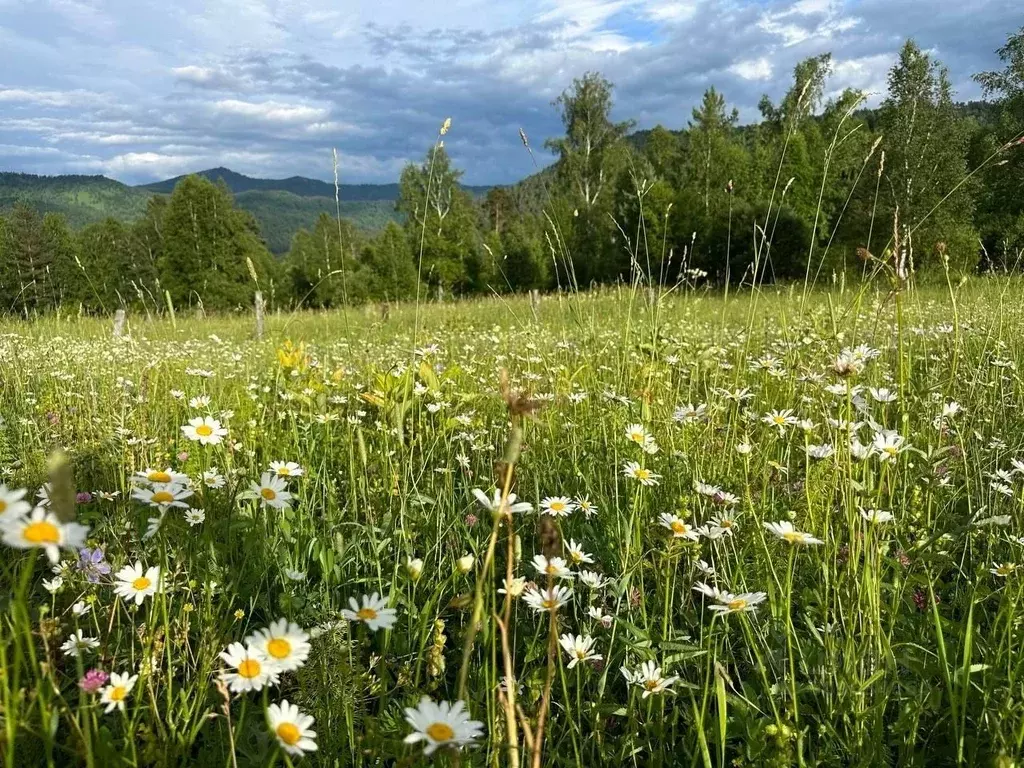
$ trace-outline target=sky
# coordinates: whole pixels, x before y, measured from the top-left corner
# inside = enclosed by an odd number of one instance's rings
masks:
[[[876,105],[884,95],[886,76],[903,41],[910,36],[947,66],[959,100],[981,96],[970,75],[998,66],[995,51],[1024,20],[1017,0],[451,0],[0,0],[0,170],[45,174],[102,174],[134,185],[221,165],[252,176],[277,178],[299,175],[330,180],[333,149],[337,150],[342,183],[395,182],[404,164],[422,159],[446,116],[453,120],[445,145],[470,184],[508,184],[533,172],[533,162],[520,143],[518,129],[525,129],[541,163],[550,161],[542,140],[562,132],[552,101],[583,72],[597,70],[616,84],[614,118],[636,120],[639,127],[683,128],[705,88],[715,85],[746,122],[755,122],[761,94],[778,99],[789,86],[794,65],[805,57],[831,50],[835,65],[828,92],[857,87]]]

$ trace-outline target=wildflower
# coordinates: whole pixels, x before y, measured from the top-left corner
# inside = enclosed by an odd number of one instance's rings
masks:
[[[575,503],[568,497],[561,496],[559,497],[546,497],[541,502],[541,513],[555,517],[568,517],[575,509]]]
[[[287,578],[291,581],[297,581],[295,582],[303,581],[307,578],[305,572],[289,568],[285,568],[283,572],[286,578]]]
[[[773,410],[762,417],[762,421],[767,424],[778,428],[780,434],[783,434],[787,427],[795,426],[798,422],[791,409],[786,409],[782,410]]]
[[[220,657],[232,671],[224,671],[221,676],[232,692],[241,692],[261,690],[265,686],[278,684],[279,668],[260,650],[252,646],[246,647],[236,642],[229,645],[225,652],[220,653]]]
[[[750,454],[752,451],[752,445],[746,442],[735,445],[735,449],[738,454],[745,456]]]
[[[902,453],[910,447],[903,437],[896,432],[891,430],[883,430],[875,434],[872,441],[871,448],[873,452],[879,455],[879,459],[884,463],[894,460]]]
[[[8,546],[21,549],[42,548],[52,564],[58,562],[60,548],[77,548],[84,544],[88,531],[87,527],[74,522],[64,523],[45,507],[37,507],[27,516],[8,516],[0,520],[0,525],[3,529],[3,542]]]
[[[819,545],[824,542],[814,537],[807,533],[801,532],[796,530],[791,522],[787,521],[783,521],[763,524],[766,529],[781,539],[791,544],[798,545]]]
[[[422,574],[424,566],[424,560],[417,558],[407,558],[406,569],[408,574],[413,581],[418,581]]]
[[[267,708],[266,716],[270,728],[282,749],[288,754],[294,756],[301,756],[304,752],[317,751],[316,732],[309,729],[314,724],[314,718],[301,712],[297,706],[284,700],[279,704],[270,704]]]
[[[539,590],[533,587],[524,592],[523,598],[529,606],[539,613],[560,609],[571,599],[573,593],[570,588],[556,585],[550,589]]]
[[[498,589],[499,593],[508,595],[514,598],[518,597],[523,594],[526,586],[526,579],[522,577],[513,578],[510,582],[506,577],[503,581],[503,587]]]
[[[976,527],[999,526],[1008,526],[1012,521],[1011,515],[997,515],[979,519],[973,522],[972,525]]]
[[[595,572],[587,570],[579,571],[578,578],[583,584],[589,588],[594,589],[599,589],[610,582],[601,575]]]
[[[652,454],[657,453],[659,449],[654,439],[641,424],[632,424],[626,427],[625,433],[628,440],[638,445],[645,453]]]
[[[589,617],[598,621],[606,629],[610,628],[614,620],[613,616],[604,614],[600,607],[594,606],[589,606],[587,612]]]
[[[633,461],[624,463],[622,472],[627,477],[638,481],[641,485],[648,486],[655,486],[659,484],[661,476]]]
[[[205,487],[212,489],[218,489],[224,487],[226,484],[226,479],[214,469],[212,470],[204,471],[202,477],[202,482]]]
[[[567,566],[565,559],[558,557],[547,558],[543,555],[539,554],[533,557],[533,565],[540,574],[560,579],[572,578],[572,573]]]
[[[226,429],[222,427],[220,421],[207,416],[190,419],[187,425],[182,426],[181,429],[187,439],[198,441],[201,445],[218,445],[228,433]]]
[[[661,513],[658,520],[660,525],[670,530],[674,539],[682,538],[692,541],[698,540],[699,536],[691,525],[675,514],[669,513]]]
[[[397,621],[396,609],[388,607],[388,598],[381,598],[379,594],[375,592],[371,595],[363,595],[361,599],[361,607],[355,598],[349,597],[349,604],[352,610],[346,609],[342,610],[342,616],[349,621],[364,621],[370,630],[375,632],[379,629],[390,629]]]
[[[44,579],[42,583],[44,587],[51,595],[55,595],[63,586],[64,582],[63,578],[58,576],[50,580]]]
[[[559,637],[559,642],[570,658],[567,668],[571,669],[581,662],[602,660],[602,655],[592,652],[597,641],[591,636],[564,634]]]
[[[887,403],[896,402],[898,395],[887,388],[875,388],[871,387],[868,391],[873,399],[877,402],[882,403]]]
[[[78,683],[80,689],[87,693],[96,693],[106,684],[110,677],[105,671],[98,669],[91,669],[85,673]]]
[[[177,472],[170,468],[163,470],[148,468],[135,474],[134,481],[152,485],[168,485],[173,484],[185,486],[190,482],[188,476]]]
[[[134,599],[136,605],[141,605],[145,598],[163,590],[160,567],[154,566],[144,571],[140,560],[132,566],[126,566],[115,574],[117,581],[114,592],[128,601]]]
[[[191,528],[204,522],[206,517],[204,509],[187,509],[184,514],[184,518]]]
[[[467,574],[472,571],[475,561],[475,557],[471,554],[467,554],[457,559],[457,567],[460,573]]]
[[[713,599],[716,604],[708,606],[708,610],[713,611],[721,615],[726,615],[730,613],[747,612],[754,612],[757,606],[767,600],[767,594],[763,592],[746,593],[734,594],[726,591],[722,591],[703,583],[695,585],[694,589]]]
[[[423,697],[415,708],[405,708],[406,720],[414,731],[405,738],[405,743],[427,742],[423,753],[429,757],[437,748],[449,746],[459,748],[469,745],[482,735],[483,723],[470,719],[461,700],[453,704],[443,701],[436,703],[427,697]]]
[[[76,617],[81,617],[87,615],[91,609],[91,605],[83,601],[78,601],[72,605],[71,612]]]
[[[806,449],[807,454],[810,458],[819,460],[831,457],[834,453],[833,445],[827,444],[822,445],[808,445]]]
[[[92,651],[99,647],[99,641],[97,638],[84,636],[81,632],[77,632],[71,634],[67,640],[62,644],[60,648],[66,655],[74,657],[81,657],[84,653]]]
[[[298,477],[304,475],[304,469],[298,464],[294,462],[286,462],[274,461],[270,463],[268,471],[280,477]]]
[[[598,507],[585,497],[582,497],[575,500],[575,503],[577,507],[583,514],[585,518],[589,520],[592,516],[598,512]]]
[[[1012,563],[1002,563],[1004,564],[993,563],[993,565],[989,572],[994,575],[1003,578],[1011,576],[1017,570],[1017,565]]]
[[[136,487],[132,493],[132,498],[162,510],[166,510],[172,507],[187,508],[188,504],[183,500],[192,496],[193,491],[183,486],[172,483],[166,484],[155,484],[150,487]]]
[[[680,679],[676,676],[668,677],[662,677],[662,669],[652,661],[645,661],[636,672],[628,670],[625,666],[621,667],[621,671],[628,684],[637,686],[643,689],[642,698],[646,699],[651,695],[665,692],[675,693],[669,688]]]
[[[296,624],[282,618],[272,623],[268,628],[262,629],[248,636],[245,641],[247,645],[258,649],[283,672],[297,669],[303,665],[310,652],[309,635]]]
[[[860,513],[864,520],[877,524],[891,522],[894,518],[893,514],[889,511],[874,509],[860,509]]]
[[[239,494],[239,498],[259,500],[262,505],[278,509],[288,507],[293,496],[286,488],[286,482],[282,477],[265,472],[261,475],[260,482],[252,482],[247,490]]]
[[[116,708],[124,712],[125,707],[125,701],[138,679],[138,675],[126,675],[115,672],[110,674],[110,683],[101,693],[101,703],[106,704],[105,712],[109,713]]]
[[[14,520],[26,514],[31,510],[31,505],[23,499],[27,493],[27,489],[10,489],[4,484],[0,484],[0,520]]]
[[[96,548],[94,549],[84,548],[79,551],[79,558],[75,569],[84,574],[87,581],[91,583],[98,583],[101,577],[110,573],[111,569],[110,565],[105,561],[105,555],[102,549]]]
[[[582,549],[582,545],[573,540],[571,540],[567,547],[567,551],[570,559],[574,565],[589,564],[594,564],[593,556],[587,553]]]

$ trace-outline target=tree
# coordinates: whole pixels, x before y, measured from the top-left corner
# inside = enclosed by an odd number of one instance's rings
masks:
[[[293,237],[292,244],[286,260],[286,269],[293,296],[305,306],[328,307],[365,300],[365,284],[355,278],[359,265],[357,257],[360,246],[359,237],[352,222],[331,217],[325,213],[321,213],[312,231],[301,229]]]
[[[1021,142],[1024,137],[1024,26],[996,52],[1004,66],[1002,70],[980,73],[975,78],[982,86],[985,95],[998,98],[999,116],[994,130],[985,133],[975,154],[978,164],[995,155],[995,161],[986,166],[978,192],[978,225],[988,253],[998,258],[1007,265],[1018,264],[1024,251],[1024,146]]]
[[[468,289],[474,277],[471,273],[473,265],[478,263],[480,246],[474,205],[470,195],[459,186],[462,171],[454,169],[442,143],[429,150],[422,165],[407,164],[401,175],[398,210],[405,215],[407,235],[414,252],[418,255],[422,244],[422,277],[426,282],[444,289],[460,291]]]
[[[415,298],[417,282],[416,267],[408,238],[400,226],[394,222],[389,222],[383,231],[374,239],[364,246],[363,259],[373,276],[374,282],[371,294],[372,298],[393,301]]]
[[[547,140],[546,146],[559,156],[558,172],[564,183],[572,192],[579,204],[586,208],[592,207],[600,200],[608,182],[615,177],[616,161],[621,159],[622,140],[633,126],[633,121],[615,123],[610,120],[613,85],[597,73],[588,72],[581,78],[575,79],[572,86],[561,94],[553,105],[560,109],[565,137]]]
[[[889,75],[887,96],[882,105],[879,122],[884,137],[885,163],[880,210],[884,222],[899,221],[902,248],[906,248],[915,267],[926,271],[938,266],[940,255],[950,258],[952,265],[961,270],[974,270],[978,261],[978,237],[972,222],[973,205],[970,187],[965,186],[968,128],[954,109],[951,88],[946,70],[908,39]],[[887,222],[882,231],[892,230]]]
[[[161,251],[159,269],[161,285],[169,294],[176,305],[190,305],[197,302],[210,309],[230,309],[251,305],[256,286],[249,273],[248,263],[252,264],[260,281],[268,285],[273,281],[276,271],[272,258],[260,239],[257,225],[249,214],[234,207],[231,195],[223,184],[215,184],[202,177],[192,175],[180,181],[169,199],[161,221]]]
[[[725,98],[712,87],[705,92],[700,107],[693,109],[688,131],[690,146],[688,169],[689,180],[702,195],[704,209],[707,214],[717,213],[728,195],[726,188],[730,180],[737,181],[744,163],[744,153],[732,140],[738,117],[737,109],[727,111]]]

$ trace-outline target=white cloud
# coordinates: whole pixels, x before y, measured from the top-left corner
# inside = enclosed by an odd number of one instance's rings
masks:
[[[772,77],[773,69],[771,61],[765,57],[761,57],[757,59],[740,61],[729,67],[729,71],[743,79],[752,81],[767,80]]]
[[[217,114],[241,116],[246,118],[276,123],[304,123],[314,121],[321,121],[328,117],[330,112],[326,109],[304,105],[289,104],[271,101],[263,102],[250,102],[233,99],[218,100],[211,107],[212,111]]]

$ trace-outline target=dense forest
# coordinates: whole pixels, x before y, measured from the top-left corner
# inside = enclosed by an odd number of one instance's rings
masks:
[[[865,94],[850,90],[826,100],[833,62],[827,53],[798,64],[789,90],[778,103],[762,98],[759,124],[739,127],[737,113],[717,89],[709,88],[684,129],[633,132],[633,123],[612,121],[613,85],[595,72],[580,77],[556,100],[565,135],[544,142],[557,161],[514,187],[492,189],[482,197],[463,187],[444,146],[447,120],[421,163],[408,165],[400,178],[397,216],[372,237],[333,210],[321,211],[314,226],[298,230],[283,258],[273,256],[253,214],[241,208],[226,186],[195,175],[177,180],[170,194],[153,197],[133,224],[110,219],[74,230],[60,212],[41,213],[21,203],[0,219],[0,309],[26,315],[64,306],[93,313],[121,306],[233,308],[250,305],[257,288],[277,307],[318,307],[425,296],[578,288],[604,283],[642,281],[672,286],[790,280],[854,280],[879,269],[920,280],[975,272],[1016,269],[1024,251],[1024,27],[998,51],[1003,69],[976,74],[987,102],[957,105],[943,64],[908,40],[890,71],[886,96],[877,109],[865,110]],[[525,151],[535,151],[524,133]]]

